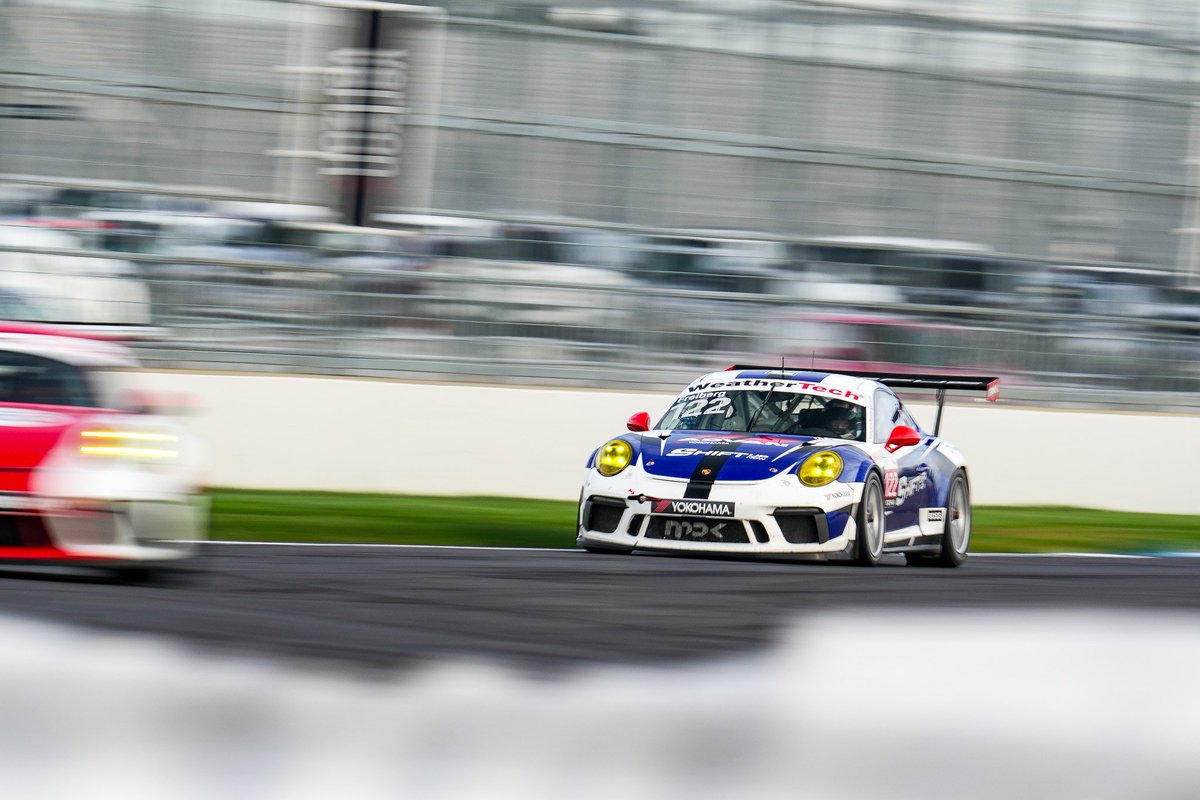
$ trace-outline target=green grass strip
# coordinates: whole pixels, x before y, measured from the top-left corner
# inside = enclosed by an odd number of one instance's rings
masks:
[[[442,497],[215,489],[210,492],[212,501],[211,538],[220,540],[463,545],[541,547],[574,547],[575,502],[487,497]],[[1067,551],[1127,553],[1190,550],[1200,550],[1200,516],[1125,513],[1061,507],[975,507],[973,552],[1044,552]]]
[[[210,538],[226,540],[381,543],[555,547],[574,546],[576,503],[570,502],[487,497],[441,497],[311,492],[283,492],[219,489],[209,492],[212,500]]]
[[[1200,516],[1134,513],[1063,507],[985,507],[976,507],[971,549],[977,552],[1085,552],[1138,553],[1200,550]]]

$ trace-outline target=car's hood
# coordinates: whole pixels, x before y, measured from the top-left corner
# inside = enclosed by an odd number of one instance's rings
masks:
[[[784,472],[823,447],[848,444],[839,440],[787,435],[675,431],[642,434],[642,463],[646,472],[657,477],[687,479],[699,477],[705,469],[714,470],[704,478],[726,481],[752,481],[768,479]]]

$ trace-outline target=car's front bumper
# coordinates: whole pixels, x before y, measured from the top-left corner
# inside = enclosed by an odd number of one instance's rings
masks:
[[[853,513],[861,496],[861,485],[837,482],[816,489],[802,486],[793,474],[756,482],[715,482],[707,498],[679,513],[680,506],[662,501],[683,500],[688,482],[651,477],[636,469],[608,479],[589,469],[585,477],[578,518],[577,543],[594,550],[708,554],[742,557],[821,559],[849,558],[856,531]]]
[[[85,498],[51,498],[29,494],[23,495],[23,502],[17,502],[13,494],[6,494],[6,507],[0,509],[0,562],[57,561],[143,564],[177,561],[191,556],[206,533],[207,499],[201,496],[180,496],[173,498],[108,501]]]

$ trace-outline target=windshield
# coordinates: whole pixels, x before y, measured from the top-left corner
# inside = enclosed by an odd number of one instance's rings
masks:
[[[818,395],[779,390],[775,389],[722,391],[692,393],[679,397],[656,427],[660,430],[697,430],[769,433],[831,437],[863,442],[865,411],[863,407],[841,400]]]
[[[97,407],[96,399],[82,371],[74,365],[39,356],[16,352],[0,352],[0,402],[89,407]]]

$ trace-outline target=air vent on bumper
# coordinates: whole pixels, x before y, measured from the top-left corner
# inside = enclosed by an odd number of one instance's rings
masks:
[[[586,529],[602,533],[611,533],[616,531],[627,504],[621,499],[602,497],[592,497],[587,502],[584,518]]]
[[[829,540],[828,524],[824,512],[816,508],[778,508],[773,515],[786,541],[792,544],[823,544]]]

